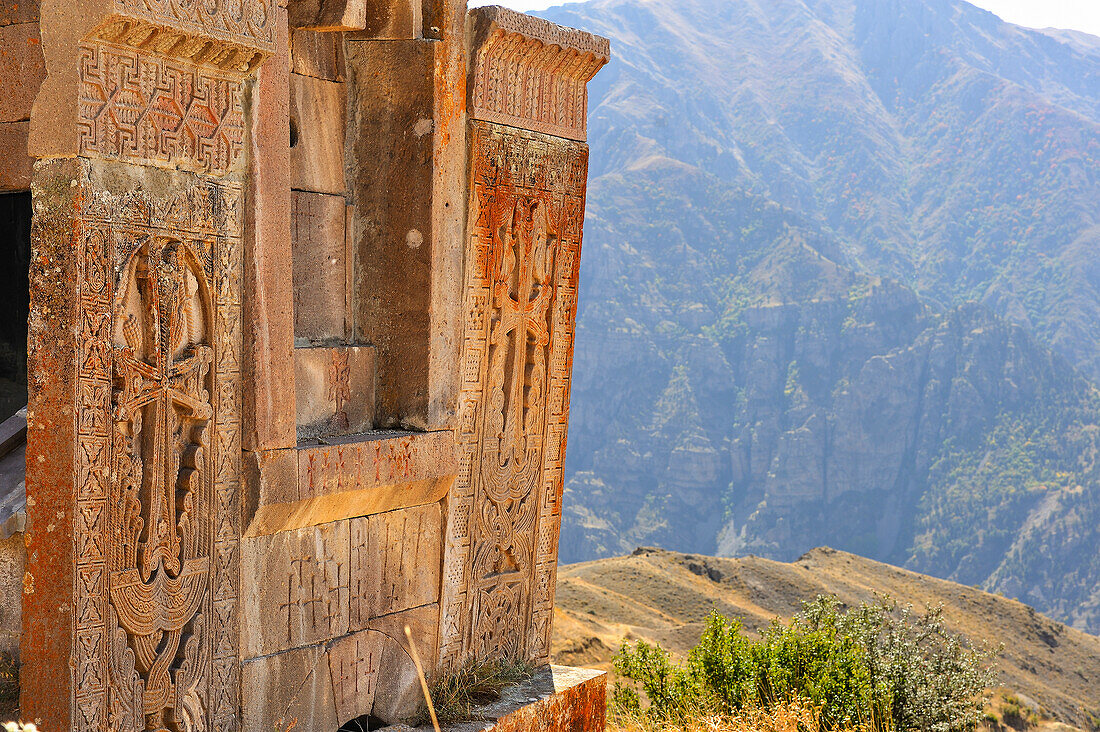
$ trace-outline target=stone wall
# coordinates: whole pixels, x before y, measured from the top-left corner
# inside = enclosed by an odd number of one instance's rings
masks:
[[[430,673],[480,657],[511,656],[542,662],[548,655],[587,159],[584,85],[607,60],[607,42],[499,9],[468,14],[462,0],[259,0],[210,6],[119,0],[45,0],[41,14],[0,3],[0,61],[27,83],[0,89],[0,142],[13,160],[38,158],[33,170],[19,162],[0,178],[0,190],[31,186],[33,210],[25,535],[0,545],[0,580],[22,592],[22,616],[0,606],[0,633],[21,633],[23,716],[48,730],[333,730],[358,717],[394,722],[416,711],[421,697],[405,627]]]

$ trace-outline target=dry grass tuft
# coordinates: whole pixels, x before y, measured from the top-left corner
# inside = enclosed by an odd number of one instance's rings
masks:
[[[444,726],[458,722],[476,720],[476,708],[499,700],[504,689],[532,677],[534,669],[531,664],[513,659],[497,659],[477,662],[443,674],[430,684],[430,696],[440,724]]]

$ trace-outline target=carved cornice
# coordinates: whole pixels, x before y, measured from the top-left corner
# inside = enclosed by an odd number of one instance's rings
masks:
[[[470,113],[473,118],[581,141],[586,140],[587,95],[586,84],[610,59],[610,42],[605,38],[496,6],[474,9],[470,14],[471,34]]]
[[[276,0],[114,0],[116,14],[191,36],[204,38],[219,45],[250,48],[267,54],[275,50]]]
[[[190,31],[156,25],[146,20],[115,16],[95,28],[88,36],[88,41],[103,41],[161,57],[240,74],[249,74],[264,60],[265,52],[260,47],[222,39],[213,39]]]

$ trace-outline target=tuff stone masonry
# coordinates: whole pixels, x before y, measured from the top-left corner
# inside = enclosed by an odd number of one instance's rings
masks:
[[[41,0],[0,0],[0,191],[32,191],[25,520],[4,523],[2,638],[21,665],[21,717],[49,731],[147,732],[330,730],[403,721],[422,701],[405,627],[429,675],[489,656],[548,662],[587,167],[586,84],[610,58],[607,40],[497,7],[467,11],[465,0]],[[537,706],[498,717],[508,729],[603,729],[603,678],[582,674],[572,686],[558,669]],[[9,611],[22,596],[20,641],[16,644]]]

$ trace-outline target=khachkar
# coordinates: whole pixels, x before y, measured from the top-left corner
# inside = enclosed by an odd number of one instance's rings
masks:
[[[46,2],[41,5],[40,25],[46,74],[31,116],[29,153],[40,160],[34,171],[27,474],[28,523],[22,647],[22,715],[48,730],[237,730],[240,705],[238,643],[241,429],[241,328],[247,83],[275,47],[280,11],[274,0],[198,3],[121,0]]]
[[[469,89],[469,207],[465,294],[465,323],[458,423],[459,475],[449,500],[440,651],[442,662],[453,666],[475,658],[506,656],[541,662],[548,659],[556,572],[571,369],[588,158],[586,84],[609,59],[608,40],[496,7],[472,11]]]

